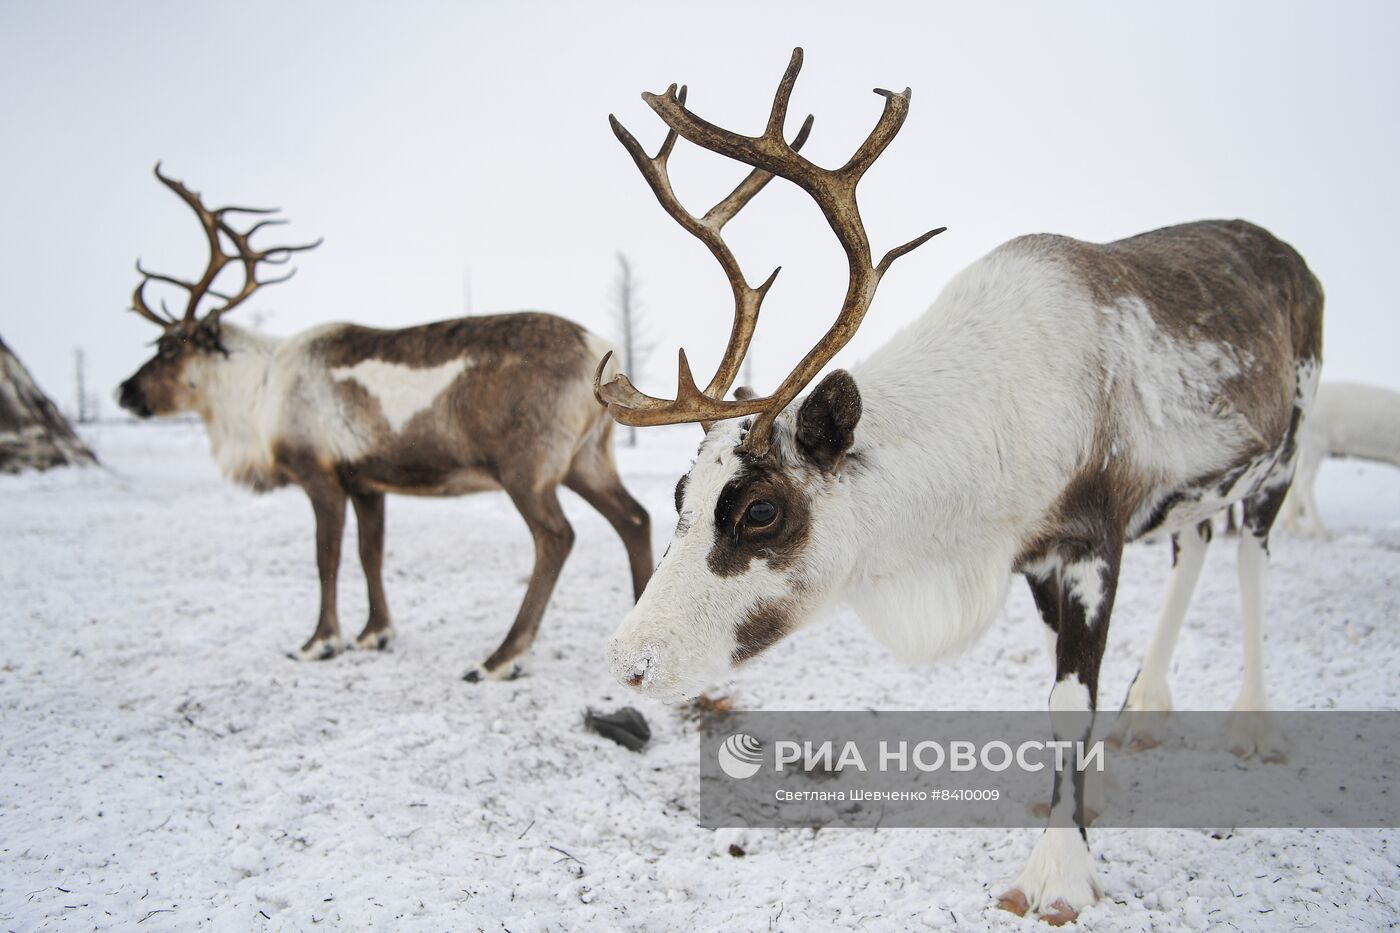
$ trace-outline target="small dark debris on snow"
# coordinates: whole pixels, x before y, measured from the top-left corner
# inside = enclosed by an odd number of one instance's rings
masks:
[[[746,851],[742,847],[737,844],[731,843],[728,847],[728,854],[733,857],[743,857],[746,855]]]
[[[632,751],[639,751],[647,744],[651,737],[651,730],[642,714],[632,707],[624,707],[612,713],[600,714],[590,708],[586,711],[584,722],[586,728],[603,736]]]
[[[679,708],[683,718],[704,728],[708,726],[721,715],[734,711],[734,699],[726,695],[712,696],[708,694],[701,694]]]

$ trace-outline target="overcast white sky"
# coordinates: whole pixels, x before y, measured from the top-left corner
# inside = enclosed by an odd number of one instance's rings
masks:
[[[817,115],[807,153],[822,165],[843,163],[881,112],[872,86],[915,89],[907,125],[861,187],[862,206],[876,254],[936,224],[951,229],[893,267],[860,334],[837,362],[857,360],[921,312],[954,271],[1011,236],[1043,230],[1103,241],[1195,218],[1244,217],[1266,226],[1301,250],[1327,289],[1326,374],[1399,386],[1400,315],[1395,314],[1400,6],[1393,3],[680,3],[44,3],[0,2],[0,121],[5,138],[0,186],[0,332],[60,405],[72,407],[72,348],[82,345],[108,414],[110,389],[145,359],[156,328],[127,311],[137,255],[159,270],[191,275],[203,268],[202,238],[190,213],[149,174],[156,159],[215,202],[281,205],[295,222],[274,236],[326,237],[292,282],[261,291],[235,317],[269,313],[267,329],[283,334],[332,319],[395,327],[464,313],[468,267],[475,311],[553,310],[608,336],[615,250],[632,257],[656,350],[638,382],[657,393],[672,391],[675,346],[685,345],[703,383],[726,337],[731,309],[724,279],[708,253],[663,213],[606,124],[612,111],[652,150],[663,133],[638,92],[689,82],[693,110],[734,130],[758,132],[793,45],[807,49],[790,120]],[[792,186],[775,181],[730,228],[729,239],[754,284],[783,264],[755,343],[755,383],[769,389],[833,320],[844,286],[844,260],[815,208]],[[698,214],[728,190],[744,169],[681,143],[672,164],[677,190]]]

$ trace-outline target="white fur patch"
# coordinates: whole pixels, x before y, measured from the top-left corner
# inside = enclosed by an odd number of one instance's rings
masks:
[[[1086,624],[1101,621],[1097,617],[1104,598],[1103,575],[1109,565],[1101,558],[1096,557],[1091,560],[1066,564],[1061,571],[1062,585],[1066,587],[1068,595],[1078,603],[1084,612]]]
[[[1077,674],[1070,674],[1056,683],[1050,694],[1049,705],[1052,730],[1056,738],[1078,738],[1089,732],[1092,725],[1091,697],[1087,687]]]
[[[964,652],[986,631],[1003,605],[1012,576],[1005,570],[1011,559],[1003,554],[984,559],[937,564],[865,582],[849,591],[846,597],[872,635],[902,662],[926,665]]]
[[[336,381],[354,381],[366,389],[378,402],[381,412],[392,430],[397,433],[416,415],[431,408],[437,398],[470,364],[466,358],[458,358],[431,368],[417,368],[376,359],[366,359],[352,366],[336,367],[329,372]]]
[[[1210,410],[1220,386],[1240,373],[1241,369],[1232,349],[1226,345],[1203,341],[1192,343],[1170,337],[1160,330],[1143,300],[1136,297],[1124,297],[1111,306],[1100,308],[1105,320],[1103,332],[1106,389],[1120,380],[1132,386],[1138,396],[1143,414],[1152,428],[1161,429],[1198,419],[1201,412]]]
[[[1090,699],[1087,687],[1075,673],[1057,682],[1051,692],[1049,705],[1052,712],[1081,713],[1090,711]]]

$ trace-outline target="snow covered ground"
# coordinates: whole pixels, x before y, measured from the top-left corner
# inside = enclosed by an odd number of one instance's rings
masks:
[[[401,638],[394,651],[305,664],[284,657],[312,631],[316,606],[311,510],[298,490],[257,497],[219,480],[201,429],[191,425],[108,425],[87,432],[106,468],[0,480],[0,920],[5,929],[229,929],[620,930],[1037,929],[1037,922],[993,910],[994,898],[1018,872],[1038,831],[706,831],[696,827],[696,730],[675,711],[632,698],[608,679],[602,645],[630,602],[623,548],[601,519],[570,494],[565,504],[579,537],[548,612],[528,676],[512,683],[471,685],[458,678],[503,636],[522,593],[533,550],[523,524],[500,494],[452,500],[390,500],[385,581]],[[1090,831],[1106,898],[1081,917],[1085,929],[1375,930],[1400,923],[1400,832],[1392,831]],[[1400,701],[1400,471],[1333,461],[1319,479],[1320,506],[1335,539],[1325,544],[1278,534],[1270,593],[1267,662],[1271,692],[1279,708],[1394,709]],[[1000,624],[967,656],[932,670],[899,667],[846,615],[793,636],[721,688],[743,708],[1040,709],[1050,685],[1050,665],[1025,587],[1016,586]],[[1234,547],[1217,541],[1184,631],[1171,682],[1179,708],[1227,708],[1240,684]],[[1129,548],[1102,679],[1106,707],[1120,701],[1153,625],[1169,561],[1165,544]],[[628,484],[653,514],[658,552],[670,535],[672,487],[696,442],[695,428],[643,432],[649,447],[621,453]],[[584,710],[626,704],[641,707],[655,730],[651,746],[636,755],[582,729]],[[342,624],[353,634],[366,608],[351,545],[341,579]]]

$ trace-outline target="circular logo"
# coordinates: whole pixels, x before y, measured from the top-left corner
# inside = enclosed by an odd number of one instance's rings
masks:
[[[736,733],[725,740],[717,751],[718,763],[725,774],[734,779],[748,779],[759,771],[763,756],[763,747],[761,742],[748,734]]]

